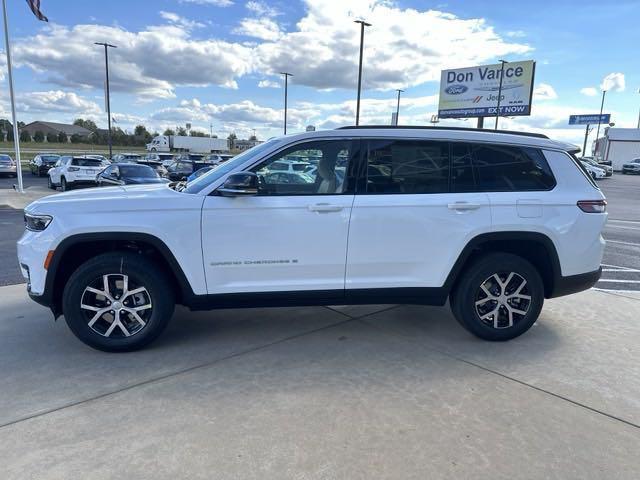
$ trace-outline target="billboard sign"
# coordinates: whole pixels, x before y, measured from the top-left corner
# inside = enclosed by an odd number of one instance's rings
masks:
[[[569,125],[577,125],[602,124],[606,124],[610,123],[610,114],[590,114],[588,115],[570,115],[569,120]]]
[[[504,67],[504,76],[500,90],[500,79],[502,70],[501,64],[447,70],[441,71],[441,76],[438,117],[443,118],[461,118],[495,116],[497,111],[498,95],[500,91],[500,115],[509,116],[525,116],[530,115],[535,69],[535,61],[505,62]]]

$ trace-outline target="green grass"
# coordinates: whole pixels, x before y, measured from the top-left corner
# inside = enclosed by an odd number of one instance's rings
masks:
[[[21,156],[21,163],[24,165],[34,158],[34,156],[41,152],[62,153],[87,154],[95,154],[108,155],[108,146],[91,144],[55,143],[20,142]],[[114,154],[122,152],[127,152],[146,153],[145,147],[118,146],[114,146],[112,150]],[[13,142],[0,142],[0,153],[8,154],[14,157],[14,146]]]

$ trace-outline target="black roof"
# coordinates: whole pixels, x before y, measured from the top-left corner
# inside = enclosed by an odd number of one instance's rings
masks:
[[[338,130],[355,129],[404,129],[427,130],[436,130],[459,131],[480,132],[515,135],[531,137],[548,139],[549,137],[543,134],[538,133],[517,131],[505,130],[484,129],[464,127],[438,126],[402,126],[380,125],[366,125],[364,126],[347,126],[339,127]]]

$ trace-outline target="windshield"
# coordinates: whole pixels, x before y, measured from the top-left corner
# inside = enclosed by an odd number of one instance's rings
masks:
[[[40,157],[43,161],[50,162],[54,162],[58,160],[59,156],[55,155],[44,155]]]
[[[154,178],[158,177],[157,173],[150,167],[143,165],[124,165],[119,167],[121,176],[126,177],[149,178]]]
[[[247,161],[254,157],[257,157],[272,148],[273,145],[277,144],[279,140],[276,138],[253,147],[234,157],[228,161],[220,164],[207,173],[188,183],[186,187],[182,192],[194,194],[199,192]]]

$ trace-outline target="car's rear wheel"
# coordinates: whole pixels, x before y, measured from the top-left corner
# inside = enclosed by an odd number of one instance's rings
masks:
[[[114,252],[97,256],[81,265],[72,275],[64,288],[63,297],[63,310],[66,322],[74,334],[86,344],[99,350],[114,352],[132,351],[142,348],[157,338],[166,327],[173,313],[174,307],[174,298],[167,275],[148,259],[140,255],[126,252]]]
[[[544,286],[539,273],[529,262],[519,256],[503,253],[492,253],[481,257],[465,270],[451,297],[451,306],[455,317],[468,331],[483,339],[493,341],[502,341],[512,339],[526,332],[537,320],[544,302]]]

